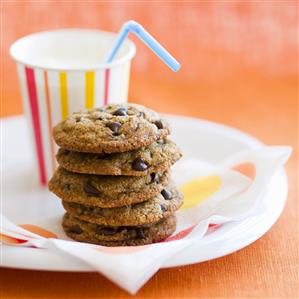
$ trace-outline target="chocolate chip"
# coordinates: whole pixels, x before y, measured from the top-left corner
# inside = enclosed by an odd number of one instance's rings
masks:
[[[116,227],[99,227],[96,229],[96,233],[98,234],[109,235],[107,236],[112,235],[116,233],[118,228]]]
[[[153,155],[154,156],[152,151],[150,151],[149,154],[150,154],[150,158],[153,159]]]
[[[158,120],[153,123],[157,126],[158,129],[163,129],[163,124],[161,120]]]
[[[106,126],[107,127],[112,131],[115,133],[117,133],[119,130],[121,126],[121,124],[117,122],[109,122],[111,123],[107,123]]]
[[[77,234],[81,234],[83,232],[79,225],[74,225],[76,226],[73,226],[69,228],[69,232]]]
[[[94,208],[93,211],[96,215],[101,216],[103,216],[104,212],[102,208]],[[90,214],[91,211],[90,211],[86,214]]]
[[[100,195],[100,191],[90,184],[91,183],[86,182],[84,186],[84,189],[85,193],[89,196],[98,196]]]
[[[116,111],[114,111],[113,115],[118,116],[126,116],[127,114],[127,109],[125,108],[121,108],[117,109]]]
[[[100,153],[99,154],[98,153],[96,157],[98,160],[107,159],[111,156],[108,154],[104,153]]]
[[[137,158],[133,161],[132,166],[132,168],[137,171],[144,171],[148,168],[148,164],[143,160],[141,158]]]
[[[129,226],[120,226],[117,231],[120,232],[124,233],[128,234],[126,233],[132,233],[130,232],[135,231],[135,227]]]
[[[170,193],[168,190],[164,189],[161,191],[161,193],[165,200],[170,200],[172,197],[171,191]]]
[[[141,228],[137,228],[136,230],[136,234],[138,238],[143,239],[145,238],[144,230]]]
[[[158,184],[159,180],[159,176],[155,173],[151,173],[150,175],[151,177],[151,181],[152,183],[157,182]]]
[[[70,151],[66,149],[60,149],[60,153],[64,155],[66,155],[70,153]]]
[[[166,205],[162,204],[161,207],[162,212],[166,212],[168,210]]]
[[[135,131],[139,130],[140,126],[140,123],[136,124],[136,125],[134,129]]]
[[[70,190],[70,186],[72,186],[68,183],[67,183],[63,185],[63,191],[69,191]]]
[[[139,114],[140,117],[145,118],[145,113],[141,111]]]

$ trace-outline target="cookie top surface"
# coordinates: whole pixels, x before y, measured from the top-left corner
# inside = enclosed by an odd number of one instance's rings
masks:
[[[183,204],[183,197],[173,184],[169,184],[157,195],[151,199],[144,202],[126,206],[114,208],[104,208],[92,207],[76,203],[63,201],[64,208],[72,215],[82,220],[93,223],[109,226],[133,226],[153,223],[171,215]]]
[[[82,153],[60,149],[59,150],[56,157],[59,164],[64,168],[72,172],[92,174],[105,175],[117,175],[142,176],[156,172],[161,172],[167,169],[181,158],[182,154],[176,144],[170,140],[166,139],[162,139],[153,143],[146,147],[127,152],[120,153],[104,154]]]
[[[110,153],[130,151],[150,144],[162,137],[164,137],[170,133],[169,125],[155,112],[140,105],[134,104],[111,104],[101,108],[96,108],[74,113],[65,120],[58,124],[54,129],[54,138],[56,143],[61,147],[72,151],[94,153]]]
[[[68,213],[66,213],[63,218],[63,222],[62,223],[64,230],[68,236],[78,241],[98,244],[106,246],[122,246],[143,245],[158,242],[168,237],[175,231],[176,225],[176,217],[173,215],[151,225],[135,226],[126,226],[112,227],[99,225],[87,222],[74,217]]]
[[[153,173],[138,177],[124,176],[104,176],[84,174],[73,173],[59,167],[54,174],[49,183],[49,190],[65,201],[80,203],[86,205],[106,208],[123,206],[148,200],[157,194],[168,184],[170,173],[167,171],[160,173]]]

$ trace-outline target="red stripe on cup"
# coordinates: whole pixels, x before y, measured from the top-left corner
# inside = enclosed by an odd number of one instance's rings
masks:
[[[107,105],[108,103],[109,89],[110,73],[110,69],[106,69],[105,71],[105,75],[104,90],[104,105]]]
[[[30,68],[25,67],[26,78],[28,91],[29,101],[33,126],[35,141],[37,154],[39,171],[40,177],[40,181],[42,185],[46,185],[47,181],[46,180],[45,161],[44,158],[41,131],[41,126],[39,116],[39,110],[35,79],[34,70]]]

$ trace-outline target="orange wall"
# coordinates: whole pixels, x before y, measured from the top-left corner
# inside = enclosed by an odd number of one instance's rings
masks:
[[[134,19],[142,23],[182,64],[182,69],[178,74],[174,74],[168,69],[140,42],[133,38],[137,44],[137,55],[133,63],[132,76],[130,92],[131,96],[138,101],[150,96],[152,87],[148,87],[146,83],[150,81],[158,82],[154,87],[161,89],[161,85],[167,82],[174,84],[208,84],[215,88],[222,85],[227,86],[226,81],[238,83],[254,75],[262,76],[274,80],[281,77],[295,77],[297,70],[297,10],[297,2],[275,1],[246,2],[242,1],[218,1],[185,3],[153,2],[96,2],[80,1],[76,2],[58,1],[4,1],[2,9],[2,34],[1,53],[3,53],[3,108],[1,112],[1,116],[22,113],[15,68],[8,54],[8,48],[14,40],[29,33],[56,28],[71,27],[99,28],[117,32],[122,23],[129,19]],[[144,85],[145,90],[140,92],[138,85]],[[202,87],[207,89],[206,96],[209,96],[209,87]]]

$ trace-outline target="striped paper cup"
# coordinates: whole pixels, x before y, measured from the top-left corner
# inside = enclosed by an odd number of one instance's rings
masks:
[[[17,63],[17,68],[20,82],[24,108],[29,124],[37,163],[36,164],[38,171],[41,185],[45,186],[56,168],[55,155],[57,148],[53,141],[52,134],[53,126],[67,117],[70,113],[84,109],[96,107],[111,103],[121,103],[127,101],[131,61],[135,54],[135,46],[131,41],[127,40],[112,63],[107,65],[103,61],[117,35],[113,33],[95,30],[75,29],[61,29],[63,30],[48,31],[29,35],[18,40],[10,47],[10,54]]]

